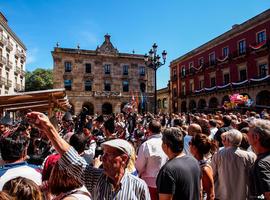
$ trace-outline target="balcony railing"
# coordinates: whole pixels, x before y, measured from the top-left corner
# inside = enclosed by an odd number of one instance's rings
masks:
[[[0,84],[1,86],[5,84],[6,80],[6,78],[1,76],[0,77]]]
[[[12,69],[13,62],[12,64],[12,62],[8,60],[6,63],[6,69],[8,70]]]
[[[0,42],[2,45],[6,45],[7,41],[6,37],[1,33],[0,34]]]
[[[10,88],[12,85],[12,81],[7,79],[3,77],[1,78],[3,78],[5,87]]]
[[[13,45],[8,39],[6,48],[10,50],[11,52],[13,49]]]
[[[21,70],[17,65],[14,71],[14,73],[19,74],[21,73]]]
[[[25,76],[25,72],[26,73],[22,68],[20,74],[21,72],[21,76]]]
[[[0,62],[3,66],[4,65],[6,64],[6,58],[4,56],[0,56]]]
[[[15,55],[17,58],[21,56],[21,52],[18,48],[17,50],[16,48]]]

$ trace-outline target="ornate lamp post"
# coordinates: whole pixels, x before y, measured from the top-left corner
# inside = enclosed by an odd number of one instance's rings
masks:
[[[150,50],[148,56],[146,53],[144,57],[146,66],[154,70],[155,74],[155,87],[154,104],[154,113],[157,114],[157,69],[163,65],[165,64],[167,52],[165,50],[162,52],[162,56],[163,62],[160,62],[160,58],[161,58],[157,53],[157,47],[158,47],[156,43],[155,42]]]

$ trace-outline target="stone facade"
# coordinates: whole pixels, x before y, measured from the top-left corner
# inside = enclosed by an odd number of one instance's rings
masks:
[[[170,94],[170,88],[168,85],[167,87],[157,90],[157,103],[158,113],[169,113],[171,112],[170,107],[171,109],[170,103],[171,105]]]
[[[136,54],[120,53],[118,51],[113,45],[110,40],[110,36],[107,34],[102,45],[95,50],[83,50],[79,48],[75,49],[55,47],[52,53],[54,64],[53,72],[54,88],[66,88],[66,92],[72,106],[75,114],[79,114],[84,106],[88,109],[89,114],[102,113],[121,112],[124,105],[133,99],[138,102],[138,112],[148,111],[153,112],[154,92],[154,71],[151,69],[146,67],[143,55]]]
[[[25,74],[26,52],[26,47],[10,28],[8,25],[8,22],[4,15],[0,12],[0,95],[8,94],[12,94],[20,91],[24,91],[25,85]]]
[[[241,24],[232,26],[232,29],[195,49],[176,59],[170,63],[171,84],[172,112],[196,112],[194,111],[211,112],[219,109],[223,109],[224,102],[229,100],[230,95],[237,93],[250,96],[249,97],[254,103],[248,108],[244,106],[240,109],[255,109],[270,108],[270,84],[270,72],[269,68],[270,56],[270,9]]]

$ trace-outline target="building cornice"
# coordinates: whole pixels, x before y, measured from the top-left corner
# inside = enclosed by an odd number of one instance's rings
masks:
[[[52,53],[52,55],[60,53],[74,54],[83,55],[97,56],[112,57],[122,58],[137,59],[144,59],[144,55],[138,54],[136,54],[120,53],[113,55],[107,54],[103,54],[99,53],[95,50],[87,50],[81,49],[63,48],[56,47],[55,46],[54,51],[50,52]]]
[[[170,68],[171,66],[176,64],[180,61],[183,61],[192,57],[196,56],[197,54],[201,54],[210,49],[223,43],[227,41],[233,37],[235,37],[243,33],[248,31],[256,26],[257,26],[270,20],[270,8],[262,13],[257,15],[254,17],[242,23],[243,24],[233,26],[233,28],[228,31],[204,44],[189,52],[185,54],[170,62]]]
[[[26,51],[27,49],[25,45],[23,43],[11,29],[8,25],[6,20],[5,22],[4,19],[0,17],[0,23],[3,28],[7,31],[18,44]]]

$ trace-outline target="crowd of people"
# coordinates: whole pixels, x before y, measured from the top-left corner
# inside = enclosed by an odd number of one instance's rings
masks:
[[[76,117],[67,111],[61,119],[54,117],[50,118],[44,113],[30,111],[21,114],[19,120],[15,122],[8,113],[0,120],[0,149],[1,153],[0,168],[0,199],[43,200],[105,200],[140,200],[176,200],[180,199],[195,200],[203,199],[214,200],[270,199],[270,116],[266,109],[259,113],[248,111],[244,113],[217,112],[211,114],[197,113],[159,114],[155,115],[150,113],[140,114],[133,112],[122,113],[107,115],[88,115],[85,109]]]

